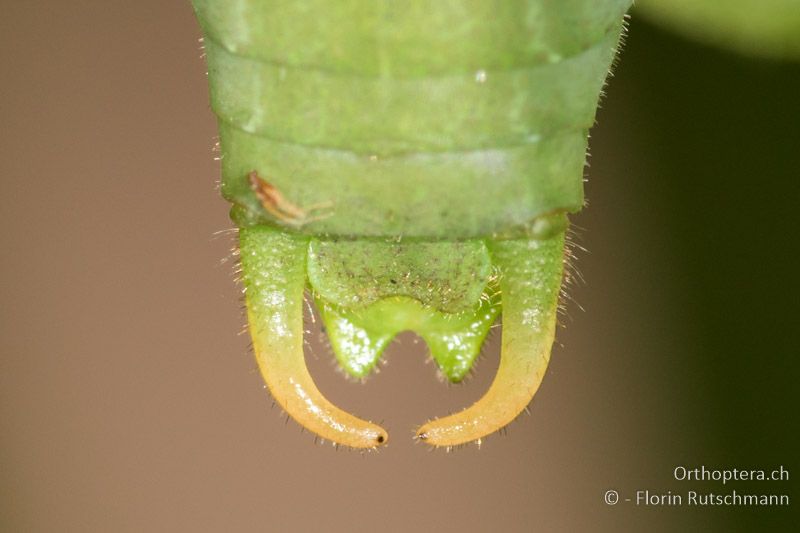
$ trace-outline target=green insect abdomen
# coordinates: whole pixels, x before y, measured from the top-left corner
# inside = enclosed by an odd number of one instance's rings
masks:
[[[195,5],[205,32],[212,106],[219,118],[223,165],[223,195],[246,212],[241,217],[251,222],[269,222],[250,190],[246,175],[254,169],[297,206],[328,203],[334,206],[329,215],[302,225],[300,231],[311,234],[453,238],[480,237],[522,226],[544,213],[579,210],[583,203],[582,182],[587,133],[594,120],[597,100],[616,47],[627,0],[507,1],[466,0],[435,2],[315,2],[195,0]]]
[[[401,330],[414,330],[426,341],[443,376],[458,382],[468,373],[489,329],[502,310],[503,342],[499,371],[488,393],[472,407],[422,425],[416,437],[444,447],[480,438],[511,422],[530,401],[543,377],[554,336],[568,214],[583,206],[583,171],[588,131],[594,121],[597,101],[615,52],[629,0],[458,0],[396,2],[388,0],[193,0],[205,37],[212,107],[219,120],[223,195],[233,203],[232,217],[240,229],[241,258],[251,334],[260,370],[277,401],[296,420],[324,438],[355,447],[374,447],[387,441],[385,430],[333,407],[316,388],[303,363],[302,298],[306,288],[313,294],[341,368],[360,378],[372,371],[387,344]]]

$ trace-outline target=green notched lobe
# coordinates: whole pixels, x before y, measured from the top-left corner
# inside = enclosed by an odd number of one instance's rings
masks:
[[[502,383],[492,386],[486,410],[506,424],[534,393],[548,362],[561,277],[567,214],[582,209],[584,168],[588,132],[594,122],[598,98],[615,54],[629,0],[407,0],[192,0],[204,34],[212,108],[219,120],[223,196],[233,204],[231,216],[240,228],[251,332],[274,368],[261,369],[270,384],[302,392],[291,372],[307,380],[302,363],[300,294],[304,286],[317,305],[339,364],[352,376],[362,378],[375,368],[386,345],[401,331],[412,330],[425,340],[443,376],[460,382],[470,370],[489,331],[502,311],[504,316]],[[250,179],[253,171],[267,185],[257,198]]]
[[[459,381],[467,375],[491,326],[500,312],[500,298],[497,281],[489,279],[490,259],[484,242],[454,243],[410,243],[399,249],[397,245],[386,247],[367,244],[364,248],[370,255],[345,258],[359,242],[339,249],[301,235],[292,235],[275,228],[261,226],[242,230],[240,235],[245,284],[250,312],[274,331],[267,335],[273,337],[279,333],[288,337],[302,337],[302,321],[299,316],[301,292],[283,291],[283,287],[306,285],[314,294],[334,352],[341,367],[354,377],[363,378],[374,368],[387,345],[400,331],[413,330],[424,339],[443,375],[451,381]],[[360,271],[358,279],[377,284],[362,300],[355,301],[349,289],[360,291],[349,282],[351,272],[336,260],[360,268],[365,264],[386,266],[388,272],[423,274],[450,287],[450,291],[437,288],[420,292],[413,279],[407,279],[396,285],[388,281],[385,293],[380,290],[384,275],[379,273],[375,281]],[[284,318],[275,326],[279,316],[286,316],[287,309],[293,310],[293,318]],[[432,253],[440,254],[440,261],[430,261]],[[453,266],[464,264],[471,268],[459,269]],[[459,263],[458,254],[468,263]],[[329,248],[320,254],[320,246]],[[298,258],[293,264],[288,257]]]
[[[479,353],[484,340],[500,311],[500,302],[496,286],[487,286],[485,296],[478,301],[477,309],[453,313],[443,312],[406,297],[386,297],[368,307],[356,310],[344,309],[318,298],[317,305],[327,327],[328,337],[340,366],[351,375],[358,378],[366,377],[377,363],[384,349],[397,334],[403,331],[413,331],[425,341],[442,374],[452,382],[459,382],[467,375]]]
[[[310,239],[307,267],[309,283],[315,294],[317,306],[328,329],[328,337],[341,367],[355,377],[364,377],[373,369],[386,346],[400,331],[413,330],[425,340],[442,373],[451,381],[460,381],[470,369],[492,324],[500,311],[496,283],[491,282],[492,267],[488,249],[482,241],[440,242],[329,241]]]

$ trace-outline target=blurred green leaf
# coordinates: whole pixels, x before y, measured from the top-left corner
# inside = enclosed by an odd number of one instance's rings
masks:
[[[800,60],[800,0],[642,0],[635,3],[634,16],[640,14],[657,23],[661,24],[696,40],[738,51],[746,55]]]

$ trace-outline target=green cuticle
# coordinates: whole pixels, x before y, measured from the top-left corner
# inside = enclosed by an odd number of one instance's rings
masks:
[[[259,369],[278,403],[301,424],[323,438],[360,449],[386,444],[386,430],[335,407],[317,389],[305,366],[303,351],[303,293],[312,294],[338,363],[347,374],[362,380],[376,368],[386,347],[399,332],[412,331],[425,341],[443,377],[455,383],[467,377],[493,324],[502,316],[502,347],[497,377],[483,398],[462,412],[422,424],[416,437],[438,447],[479,440],[510,422],[531,400],[546,369],[554,336],[568,216],[584,207],[583,179],[589,128],[593,125],[599,96],[617,48],[629,0],[508,0],[461,0],[421,3],[248,0],[191,0],[205,35],[211,106],[218,118],[222,196],[232,203],[231,218],[240,229],[241,261],[250,329]]]
[[[494,284],[489,284],[475,309],[454,313],[449,313],[426,306],[408,297],[392,296],[379,300],[367,307],[356,310],[344,309],[319,298],[315,299],[327,331],[332,348],[340,365],[347,373],[356,378],[364,378],[374,369],[384,350],[395,336],[402,331],[413,331],[425,341],[443,376],[451,382],[459,382],[468,374],[492,325],[500,312],[499,294]]]
[[[341,368],[354,378],[363,379],[373,371],[391,340],[402,331],[413,331],[425,341],[443,377],[452,382],[458,382],[468,375],[492,326],[503,308],[500,287],[501,272],[493,255],[503,258],[502,251],[515,244],[560,241],[563,249],[563,215],[547,216],[542,224],[547,238],[535,239],[478,240],[463,242],[416,242],[412,243],[347,241],[310,239],[307,265],[308,280],[334,353]]]
[[[502,310],[501,273],[494,256],[502,243],[549,241],[562,238],[568,221],[563,213],[553,213],[534,220],[529,226],[530,237],[457,241],[403,241],[376,239],[309,238],[299,234],[293,238],[305,247],[304,276],[327,333],[331,348],[341,368],[354,379],[365,379],[375,369],[389,344],[402,331],[412,331],[425,341],[442,376],[450,382],[460,382],[468,375],[481,351],[483,343]],[[268,231],[282,232],[277,228]]]
[[[435,445],[446,446],[483,436],[512,421],[535,393],[546,370],[555,327],[565,245],[564,230],[546,239],[527,238],[474,240],[466,242],[414,242],[325,240],[290,234],[267,225],[241,229],[243,271],[251,323],[261,369],[282,406],[294,417],[320,426],[321,431],[340,427],[342,415],[317,392],[304,366],[302,352],[302,317],[299,308],[303,286],[310,289],[338,363],[345,372],[356,379],[365,379],[376,367],[386,347],[399,332],[412,331],[425,341],[442,376],[450,382],[460,382],[468,375],[494,322],[504,313],[500,370],[491,388],[479,402],[464,411],[423,425],[416,436]],[[367,447],[378,430],[367,422],[352,418],[341,437]],[[313,409],[304,408],[307,389],[314,400]],[[289,377],[287,382],[272,375],[278,368]],[[451,291],[434,290],[447,278]],[[293,391],[295,382],[304,384],[298,396]],[[375,264],[384,276],[370,276]],[[559,217],[551,217],[556,228]],[[282,348],[288,340],[293,348]],[[415,293],[422,285],[427,291]]]
[[[496,280],[486,244],[481,240],[452,242],[344,241],[312,239],[309,244],[307,268],[309,284],[313,292],[333,350],[341,367],[354,378],[364,378],[374,369],[386,347],[398,333],[408,330],[416,332],[428,345],[432,356],[444,376],[451,381],[458,382],[467,375],[491,326],[500,311]]]

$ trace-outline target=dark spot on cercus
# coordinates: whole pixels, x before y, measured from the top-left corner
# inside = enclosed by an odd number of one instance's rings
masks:
[[[378,435],[376,438],[376,442],[379,444],[381,444],[385,441],[385,437],[382,435]]]

